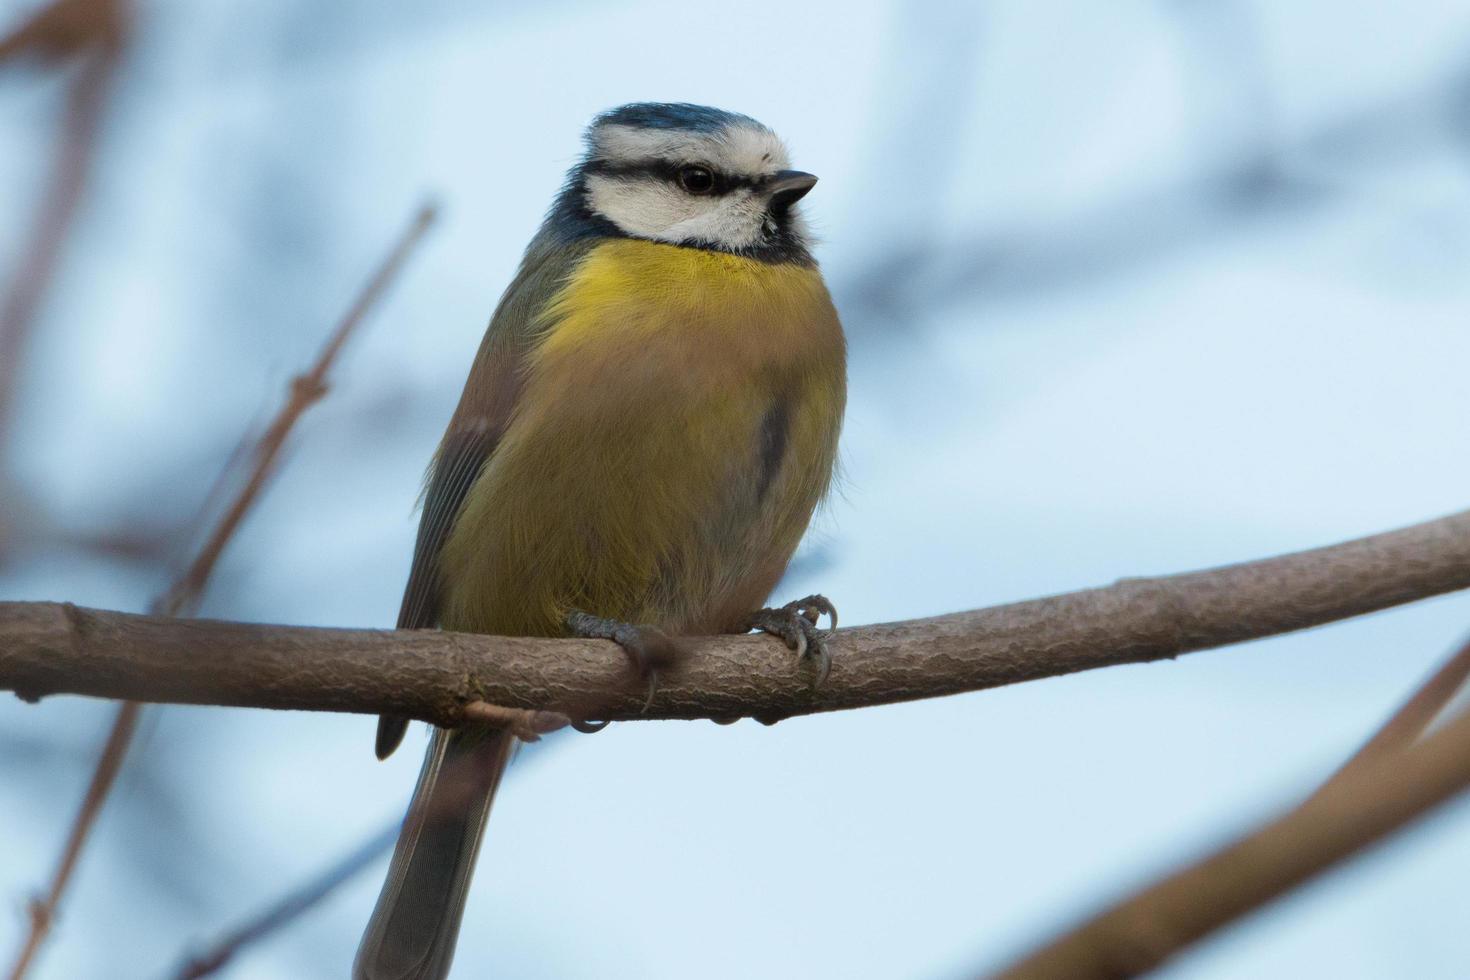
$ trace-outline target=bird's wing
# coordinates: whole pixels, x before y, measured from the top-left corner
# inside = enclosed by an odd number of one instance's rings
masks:
[[[500,431],[487,424],[470,429],[448,432],[432,465],[410,571],[397,622],[398,629],[425,629],[437,626],[439,611],[439,583],[438,556],[460,511],[464,500],[498,443]]]
[[[439,556],[470,491],[495,450],[511,418],[519,394],[521,365],[535,338],[537,318],[586,249],[576,245],[553,247],[537,243],[532,244],[517,274],[500,301],[473,364],[462,397],[431,466],[411,568],[397,623],[399,629],[421,629],[439,626],[441,590]],[[407,726],[407,718],[384,715],[379,720],[377,755],[383,759],[397,747]]]

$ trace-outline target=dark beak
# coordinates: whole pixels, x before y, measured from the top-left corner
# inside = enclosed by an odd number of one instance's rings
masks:
[[[784,210],[805,196],[817,182],[818,178],[813,174],[792,170],[785,170],[774,173],[765,183],[765,190],[769,197],[772,210]]]

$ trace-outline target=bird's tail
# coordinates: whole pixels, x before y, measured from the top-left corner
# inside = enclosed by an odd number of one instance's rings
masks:
[[[473,729],[435,729],[411,803],[403,823],[386,880],[353,964],[354,980],[438,980],[448,975],[472,872],[494,794],[510,758],[514,737],[504,731]]]

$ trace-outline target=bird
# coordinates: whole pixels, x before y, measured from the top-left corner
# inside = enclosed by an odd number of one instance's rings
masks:
[[[653,690],[659,669],[681,654],[677,637],[762,631],[780,637],[821,683],[831,661],[822,615],[836,627],[836,609],[820,594],[773,607],[764,606],[833,483],[846,398],[846,344],[839,317],[812,252],[812,239],[799,206],[818,178],[791,168],[788,149],[771,129],[747,115],[692,104],[643,102],[604,111],[586,128],[583,147],[492,316],[430,470],[398,627],[506,635],[605,638],[621,645]],[[448,975],[485,822],[516,737],[500,729],[471,726],[434,729],[386,879],[353,965],[357,980],[420,980]],[[408,719],[384,715],[378,722],[377,756],[386,758],[402,740]]]

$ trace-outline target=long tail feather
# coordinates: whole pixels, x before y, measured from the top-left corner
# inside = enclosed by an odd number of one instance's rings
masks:
[[[493,797],[515,741],[505,732],[469,729],[445,730],[435,730],[393,857],[388,875],[353,965],[354,980],[440,980],[448,975],[476,857]]]

